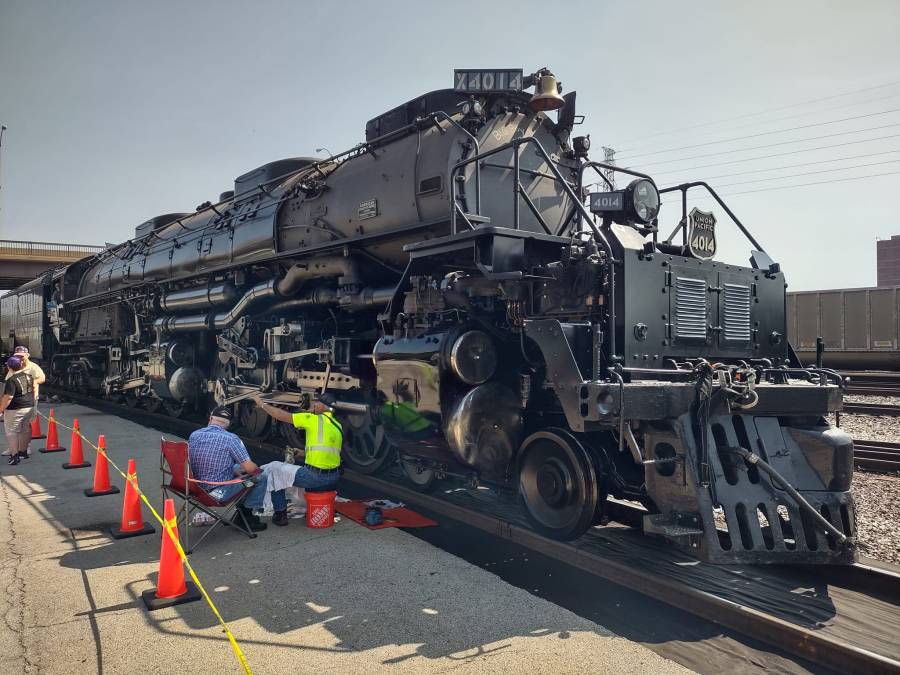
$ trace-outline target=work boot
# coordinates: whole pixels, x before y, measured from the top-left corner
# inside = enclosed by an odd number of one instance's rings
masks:
[[[272,518],[272,524],[279,526],[287,526],[289,521],[286,509],[280,511],[275,511]]]
[[[232,522],[242,526],[244,525],[244,519],[246,519],[247,524],[252,532],[259,532],[267,529],[267,525],[261,522],[259,518],[253,514],[251,510],[244,507],[238,507],[238,509],[232,518]]]

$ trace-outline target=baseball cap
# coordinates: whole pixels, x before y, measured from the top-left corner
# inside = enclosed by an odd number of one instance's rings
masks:
[[[14,348],[14,354],[21,354],[28,355],[29,351],[27,347],[21,345]]]
[[[216,406],[210,413],[210,417],[215,417],[229,421],[229,422],[233,420],[233,416],[232,412],[228,407],[222,406]]]
[[[14,370],[18,370],[22,368],[24,364],[23,359],[18,356],[10,356],[6,362],[6,366],[10,369]]]

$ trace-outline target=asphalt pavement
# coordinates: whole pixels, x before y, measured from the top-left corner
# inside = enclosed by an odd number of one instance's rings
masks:
[[[398,529],[371,531],[343,518],[330,530],[311,530],[295,519],[286,528],[271,527],[252,542],[234,531],[217,531],[191,555],[191,563],[236,637],[255,673],[317,672],[322,673],[439,672],[689,672],[684,668],[590,620],[515,586],[488,571]],[[210,608],[202,601],[148,613],[139,598],[142,591],[155,586],[160,544],[159,526],[156,535],[117,541],[109,537],[106,529],[119,521],[122,494],[87,499],[82,491],[91,485],[93,468],[63,471],[66,454],[37,454],[44,441],[32,442],[33,457],[17,466],[0,465],[0,588],[0,667],[3,673],[84,673],[241,672],[240,666]],[[105,434],[109,455],[124,468],[129,458],[137,459],[139,482],[160,513],[159,432],[73,404],[56,405],[57,419],[68,425],[76,415],[86,436]],[[59,430],[62,444],[69,445],[69,432]],[[123,480],[113,472],[112,483],[123,489]],[[94,462],[93,450],[85,448],[87,459]]]

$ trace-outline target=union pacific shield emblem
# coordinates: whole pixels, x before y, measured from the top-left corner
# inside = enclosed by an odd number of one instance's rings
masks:
[[[715,233],[716,218],[712,212],[704,212],[695,207],[689,214],[689,228],[688,247],[690,252],[694,257],[702,259],[712,259],[717,249]]]

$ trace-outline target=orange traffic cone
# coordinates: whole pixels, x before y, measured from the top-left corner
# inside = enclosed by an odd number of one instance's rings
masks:
[[[42,431],[40,421],[40,416],[36,413],[32,420],[31,425],[31,439],[34,440],[46,438]]]
[[[111,536],[116,539],[121,539],[155,533],[155,528],[150,524],[143,521],[140,499],[138,492],[133,486],[132,481],[137,482],[136,469],[136,463],[134,459],[129,459],[128,466],[128,481],[126,481],[121,522],[118,528],[114,527],[110,529]]]
[[[105,436],[101,434],[98,440],[98,447],[97,460],[93,480],[93,485],[91,489],[85,489],[84,494],[88,497],[93,497],[119,493],[119,488],[110,484],[108,461],[105,452]]]
[[[61,466],[65,469],[73,469],[90,467],[91,463],[85,461],[83,456],[82,441],[80,433],[78,419],[76,418],[73,423],[69,461]]]
[[[54,409],[51,409],[49,415],[46,446],[37,450],[41,453],[63,452],[67,449],[59,445],[57,427],[55,417]]]
[[[142,598],[149,611],[155,610],[200,599],[201,595],[193,583],[185,581],[183,565],[175,545],[165,527],[162,533],[162,540],[157,589],[149,589],[142,593]],[[173,499],[165,499],[164,518],[166,523],[172,530],[175,540],[178,540],[177,523]]]

